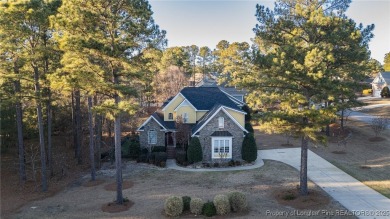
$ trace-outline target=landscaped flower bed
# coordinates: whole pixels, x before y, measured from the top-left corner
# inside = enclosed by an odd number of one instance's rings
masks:
[[[176,217],[184,214],[203,215],[209,217],[216,215],[228,215],[232,212],[243,212],[247,210],[248,206],[247,202],[246,197],[243,193],[236,191],[225,194],[219,194],[214,197],[213,201],[209,201],[205,202],[200,198],[193,198],[186,196],[181,197],[175,196],[171,196],[165,200],[164,209],[166,216]]]

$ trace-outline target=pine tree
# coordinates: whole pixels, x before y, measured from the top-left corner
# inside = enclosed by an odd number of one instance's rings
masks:
[[[94,108],[99,112],[103,112],[114,121],[114,134],[117,193],[116,200],[117,204],[123,204],[122,183],[121,142],[121,118],[123,113],[134,114],[137,106],[135,96],[135,82],[140,75],[144,67],[139,61],[145,48],[154,47],[161,47],[165,42],[164,38],[165,32],[160,31],[158,26],[154,23],[150,6],[148,2],[144,0],[107,1],[102,0],[90,1],[64,0],[58,15],[54,20],[56,27],[61,34],[60,39],[62,49],[66,50],[62,62],[64,63],[63,74],[67,75],[66,69],[70,69],[70,81],[74,76],[78,79],[85,78],[79,86],[87,90],[87,95],[92,95],[93,92],[97,91],[110,98]],[[75,68],[75,62],[79,64],[80,69]]]
[[[253,66],[231,75],[233,84],[235,81],[238,86],[245,87],[250,92],[247,99],[251,106],[262,107],[264,111],[260,127],[265,131],[271,133],[290,133],[301,138],[300,195],[307,195],[307,155],[309,141],[323,142],[324,138],[317,134],[319,130],[337,116],[336,112],[340,109],[341,100],[346,100],[344,104],[349,102],[345,97],[355,99],[354,93],[359,89],[359,82],[368,70],[367,65],[369,58],[368,43],[372,36],[373,25],[364,27],[347,18],[344,13],[349,6],[350,0],[337,1],[333,0],[321,1],[308,1],[298,0],[294,1],[280,0],[276,2],[274,10],[267,9],[263,6],[257,6],[256,16],[258,21],[255,29],[256,37],[256,45],[253,49]],[[325,108],[317,107],[323,102],[333,102],[332,106]]]
[[[13,56],[13,63],[17,64],[17,68],[12,72],[5,73],[6,75],[24,72],[21,78],[30,79],[28,81],[33,81],[31,85],[34,87],[34,97],[37,115],[37,122],[39,133],[40,155],[41,162],[42,190],[47,191],[46,162],[46,153],[44,133],[44,124],[42,109],[42,104],[45,97],[42,86],[42,82],[52,70],[50,68],[51,62],[55,62],[54,44],[51,40],[51,33],[49,21],[49,17],[55,14],[60,4],[60,0],[53,0],[49,1],[37,0],[21,1],[9,1],[1,3],[0,12],[0,32],[5,44],[4,56]],[[16,80],[16,88],[20,88],[20,81]],[[21,150],[21,143],[19,140],[19,150]],[[20,126],[20,118],[18,118],[18,126]],[[20,117],[20,112],[17,108],[18,113],[18,117]],[[21,60],[22,64],[17,62],[16,60]]]

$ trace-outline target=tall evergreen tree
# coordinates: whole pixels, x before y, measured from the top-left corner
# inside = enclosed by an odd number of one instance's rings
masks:
[[[52,56],[53,46],[53,42],[51,42],[51,32],[49,22],[49,17],[55,14],[60,4],[60,0],[53,0],[49,1],[37,0],[23,1],[19,1],[5,2],[1,3],[1,33],[14,37],[7,44],[13,44],[14,45],[10,51],[6,51],[7,55],[17,53],[19,58],[24,60],[24,65],[19,67],[17,71],[23,70],[28,78],[32,79],[33,83],[38,123],[41,165],[42,187],[43,192],[47,190],[46,163],[46,154],[44,134],[44,124],[42,110],[43,95],[42,84],[42,80],[49,74],[50,68],[50,60]],[[8,26],[3,26],[4,22],[9,22]]]
[[[386,52],[384,59],[384,63],[383,67],[385,71],[390,71],[390,52],[388,52],[387,54]]]
[[[300,194],[307,195],[307,154],[309,141],[321,141],[325,140],[317,132],[336,116],[340,102],[347,97],[355,99],[354,93],[367,70],[367,65],[369,57],[368,43],[372,36],[373,25],[367,26],[358,25],[344,14],[351,0],[344,0],[340,1],[332,0],[321,1],[317,0],[310,1],[300,0],[291,1],[287,0],[277,0],[273,11],[258,4],[256,15],[258,22],[254,30],[256,34],[256,55],[253,60],[255,65],[247,69],[231,75],[233,82],[237,82],[239,86],[246,87],[250,93],[247,99],[250,105],[258,107],[264,107],[265,111],[261,127],[268,132],[291,132],[297,136],[301,136]],[[320,108],[316,105],[324,101],[332,101],[335,105],[325,108]]]
[[[200,70],[203,75],[203,77],[207,74],[209,73],[210,68],[211,64],[210,64],[212,57],[212,53],[210,49],[206,46],[202,47],[201,47],[199,51],[198,61]]]
[[[130,97],[136,95],[133,80],[140,77],[143,67],[138,61],[144,49],[150,47],[161,47],[165,42],[164,37],[165,33],[159,30],[159,28],[153,21],[151,8],[148,2],[144,0],[134,0],[112,1],[96,0],[90,1],[64,0],[59,12],[59,16],[55,17],[55,22],[61,33],[63,47],[71,54],[77,54],[76,59],[83,64],[85,71],[92,74],[89,84],[99,91],[112,98],[101,104],[100,109],[106,112],[107,115],[111,115],[114,121],[115,162],[116,168],[117,193],[116,201],[119,205],[123,203],[122,185],[121,152],[121,116],[124,111],[134,114],[135,104],[135,100]],[[71,68],[72,62],[68,62],[67,66]],[[71,73],[80,74],[75,71]]]

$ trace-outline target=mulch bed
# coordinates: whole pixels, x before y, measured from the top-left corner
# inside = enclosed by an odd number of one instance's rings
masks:
[[[126,211],[131,208],[134,204],[132,201],[126,201],[122,204],[117,204],[116,202],[112,202],[105,204],[101,207],[101,209],[103,212],[114,213]]]
[[[128,180],[124,180],[122,183],[122,190],[128,189],[132,187],[133,187],[134,183],[132,181]],[[117,187],[117,183],[115,182],[109,184],[104,186],[104,189],[108,191],[116,191]]]
[[[332,151],[333,154],[346,154],[346,152],[344,151]]]
[[[292,147],[296,147],[292,144],[290,143],[286,144],[288,143],[285,143],[281,144],[281,146],[291,148]]]
[[[320,209],[324,208],[324,206],[328,205],[330,201],[330,198],[322,192],[311,189],[309,189],[309,194],[306,196],[300,196],[299,191],[297,188],[291,188],[289,189],[278,189],[273,192],[273,195],[279,204],[290,206],[297,209]]]
[[[82,184],[82,186],[87,187],[93,187],[101,184],[105,182],[104,180],[96,180],[94,181],[88,181]]]
[[[374,137],[367,139],[371,142],[380,142],[386,140],[385,138],[381,137]]]

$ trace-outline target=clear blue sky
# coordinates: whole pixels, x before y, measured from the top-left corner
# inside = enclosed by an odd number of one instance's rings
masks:
[[[269,0],[215,0],[211,1],[203,0],[150,0],[154,16],[155,22],[163,29],[167,31],[168,46],[186,46],[190,45],[207,46],[213,49],[220,40],[226,40],[230,42],[241,42],[245,41],[249,42],[255,36],[252,30],[257,22],[255,16],[256,4],[264,5],[273,9],[273,1]],[[351,4],[346,14],[357,23],[361,23],[365,26],[369,24],[375,24],[374,37],[370,43],[371,56],[379,61],[383,63],[385,53],[390,52],[390,0],[355,0]]]

